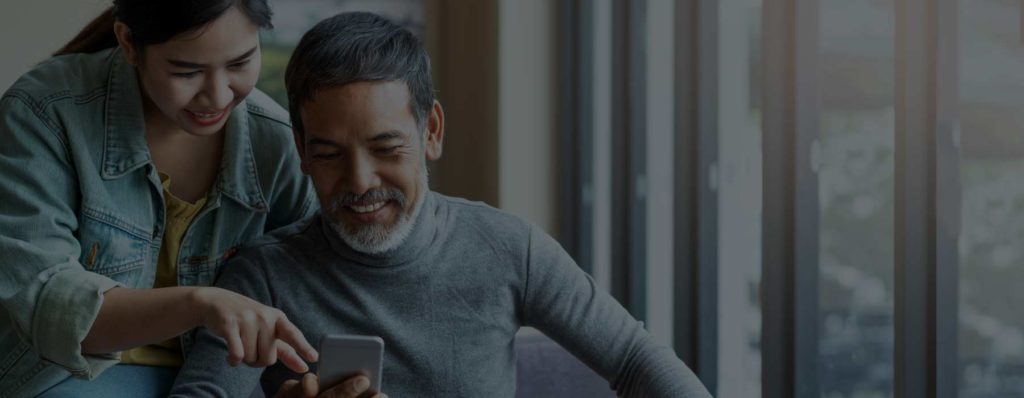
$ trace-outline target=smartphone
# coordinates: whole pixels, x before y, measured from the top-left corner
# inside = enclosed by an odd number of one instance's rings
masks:
[[[369,378],[372,391],[381,392],[384,342],[382,338],[375,336],[345,335],[329,334],[322,337],[320,341],[317,375],[319,380],[320,392],[330,388],[358,374],[363,374]]]

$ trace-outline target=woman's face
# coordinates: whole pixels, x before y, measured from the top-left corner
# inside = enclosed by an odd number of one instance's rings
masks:
[[[198,30],[181,34],[164,43],[149,45],[140,53],[130,49],[126,53],[137,66],[145,103],[147,128],[179,129],[196,136],[208,136],[218,133],[226,123],[231,110],[249,94],[257,82],[261,64],[258,27],[236,7],[232,7],[215,20]]]

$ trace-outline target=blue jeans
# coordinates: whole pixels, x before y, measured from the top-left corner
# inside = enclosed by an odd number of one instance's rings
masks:
[[[167,396],[178,372],[179,368],[120,364],[105,370],[96,379],[89,381],[70,377],[38,396],[42,398],[78,398],[123,397],[154,398]]]

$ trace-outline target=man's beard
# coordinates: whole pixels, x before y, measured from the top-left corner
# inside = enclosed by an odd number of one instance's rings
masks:
[[[330,217],[326,217],[329,225],[346,244],[357,252],[368,254],[379,254],[391,251],[403,244],[415,226],[428,189],[428,174],[425,162],[422,166],[418,183],[418,191],[412,211],[406,212],[407,197],[397,188],[380,188],[371,190],[362,195],[347,194],[334,198],[326,208],[329,214],[335,214],[345,206],[353,203],[366,202],[378,202],[384,200],[393,200],[400,210],[396,220],[392,224],[380,223],[373,223],[350,228]]]

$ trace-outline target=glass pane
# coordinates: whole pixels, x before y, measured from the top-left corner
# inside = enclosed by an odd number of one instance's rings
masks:
[[[1024,37],[1021,32],[1022,2],[1015,0],[960,0],[960,90],[962,206],[962,227],[960,247],[959,351],[961,371],[960,396],[964,398],[997,397],[1024,397],[1024,314],[1020,309],[1024,296],[1024,209],[1024,112]]]
[[[894,63],[894,5],[891,1],[869,0],[824,0],[821,4],[820,76],[821,110],[819,189],[820,213],[820,309],[819,339],[821,396],[827,398],[860,397],[888,397],[893,395],[893,329],[894,137],[893,85]]]
[[[760,92],[761,0],[726,0],[719,3],[719,168],[719,371],[717,397],[761,397],[761,310],[759,292],[761,273],[761,229],[762,165]]]

